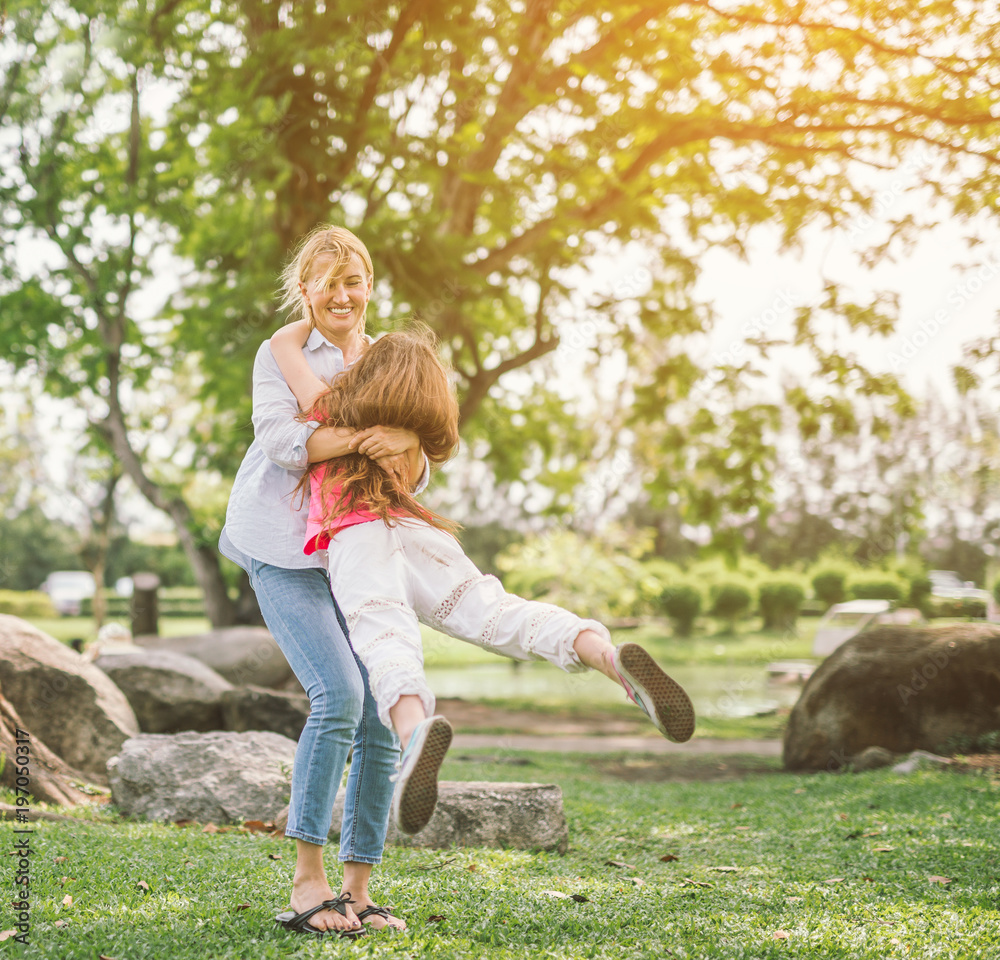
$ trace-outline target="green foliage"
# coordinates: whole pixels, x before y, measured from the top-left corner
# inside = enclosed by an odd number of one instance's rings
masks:
[[[753,598],[751,591],[744,583],[733,581],[712,583],[709,588],[710,603],[709,614],[729,622],[731,632],[735,621],[747,615],[751,609]]]
[[[254,0],[123,5],[106,0],[18,3],[6,15],[0,109],[11,135],[0,142],[0,354],[54,395],[73,398],[92,417],[95,445],[112,445],[145,496],[170,513],[191,555],[217,531],[226,482],[250,440],[248,376],[257,345],[281,322],[274,305],[275,276],[296,240],[322,219],[356,227],[373,254],[378,282],[368,326],[377,333],[411,312],[433,326],[457,374],[464,432],[504,482],[537,481],[551,488],[561,509],[603,440],[627,429],[635,439],[636,471],[655,501],[675,507],[687,523],[708,526],[715,546],[735,558],[748,524],[767,525],[781,463],[778,438],[789,429],[815,447],[856,436],[863,425],[882,438],[914,411],[897,375],[870,373],[839,336],[891,334],[899,305],[891,291],[856,302],[831,282],[817,303],[764,303],[712,366],[694,361],[689,339],[711,332],[714,310],[695,293],[702,255],[718,246],[742,255],[758,229],[792,248],[818,223],[862,236],[883,202],[864,165],[892,168],[913,160],[938,204],[923,217],[896,217],[864,262],[892,257],[926,225],[996,210],[996,155],[981,147],[1000,137],[1000,124],[981,85],[1000,59],[987,0],[875,6],[855,0],[798,17],[767,3],[748,12],[710,4],[589,7],[540,4],[283,4]],[[622,410],[589,416],[562,400],[548,372],[560,343],[582,360],[623,359]],[[780,400],[763,400],[754,386],[781,348],[769,327],[778,314],[791,322],[790,345],[816,376],[787,378]],[[574,278],[634,246],[648,252],[648,265],[611,284],[580,285]],[[820,547],[831,535],[821,522],[785,534],[771,558],[786,562],[798,532]],[[150,281],[171,272],[182,287],[166,304],[149,303]],[[28,238],[45,251],[27,261],[15,253]]]
[[[986,601],[971,597],[954,598],[936,597],[931,596],[927,603],[925,615],[931,618],[962,618],[983,619],[986,615]]]
[[[107,583],[114,583],[118,578],[140,572],[151,572],[157,574],[163,587],[195,586],[195,580],[191,565],[183,549],[177,544],[153,544],[136,542],[123,537],[114,541],[108,559]]]
[[[46,593],[39,591],[19,591],[0,589],[0,614],[8,614],[25,619],[54,617],[56,614],[50,598]]]
[[[937,753],[950,756],[957,755],[966,755],[976,753],[1000,753],[1000,730],[993,730],[974,737],[964,733],[952,735],[936,748]]]
[[[882,599],[897,602],[905,595],[905,585],[898,580],[887,576],[878,571],[874,571],[868,575],[852,578],[849,583],[849,594],[854,599]]]
[[[464,552],[483,573],[500,577],[502,572],[496,565],[496,559],[505,549],[524,539],[522,535],[498,522],[463,527],[459,534]]]
[[[846,599],[846,574],[840,569],[824,569],[814,574],[811,580],[814,596],[828,606],[842,602]]]
[[[40,507],[33,505],[11,517],[0,515],[0,588],[12,590],[36,590],[49,574],[56,570],[82,568],[79,538],[73,530],[64,524],[56,523],[45,516]]]
[[[511,545],[497,555],[495,561],[507,590],[518,595],[555,604],[584,617],[606,620],[635,616],[650,609],[650,604],[661,588],[660,581],[648,573],[637,558],[648,547],[647,538],[624,535],[623,531],[609,530],[602,536],[586,535],[567,529],[557,529],[546,535],[532,537]]]
[[[931,597],[932,585],[930,580],[925,574],[918,574],[909,581],[909,586],[906,597],[907,606],[919,609],[926,617]]]
[[[676,633],[683,638],[691,635],[695,621],[702,609],[703,599],[701,592],[694,585],[680,583],[666,586],[659,595],[658,602],[659,608],[671,619]]]
[[[760,585],[758,593],[758,604],[765,629],[793,629],[802,603],[805,597],[805,591],[798,581],[776,578]]]

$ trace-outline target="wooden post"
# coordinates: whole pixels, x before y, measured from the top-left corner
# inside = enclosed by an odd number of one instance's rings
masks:
[[[141,635],[158,635],[158,602],[157,593],[160,583],[159,577],[153,573],[144,572],[131,575],[134,586],[131,608],[132,612],[132,636],[137,637]]]

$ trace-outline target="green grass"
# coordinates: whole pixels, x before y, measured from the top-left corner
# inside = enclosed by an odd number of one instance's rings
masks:
[[[78,637],[89,643],[96,639],[97,631],[92,617],[76,616],[66,616],[51,618],[31,618],[30,622],[39,629],[64,643]],[[212,629],[209,619],[197,617],[160,617],[158,623],[160,636],[174,636],[204,633]],[[106,622],[116,622],[130,628],[130,621],[119,618],[111,618]]]
[[[674,637],[665,623],[656,621],[632,629],[612,630],[614,643],[630,641],[642,643],[663,665],[696,665],[726,663],[742,666],[763,666],[772,661],[811,659],[813,639],[817,624],[816,619],[799,619],[796,633],[760,630],[758,621],[749,621],[741,625],[735,634],[712,633],[712,621],[707,622],[705,631],[688,638]],[[481,663],[496,663],[495,654],[453,639],[422,626],[426,666],[431,667],[456,667]]]
[[[747,758],[601,757],[508,754],[451,756],[442,774],[449,779],[526,780],[561,784],[572,839],[567,855],[484,849],[437,851],[392,848],[375,876],[372,892],[411,924],[406,934],[374,934],[357,943],[311,940],[276,929],[272,917],[286,902],[294,858],[293,843],[264,835],[203,833],[199,828],[137,824],[43,823],[33,836],[32,943],[26,947],[0,944],[12,956],[66,960],[165,958],[192,960],[345,956],[507,960],[511,958],[725,958],[799,957],[880,960],[893,957],[982,958],[1000,956],[1000,841],[996,832],[1000,787],[986,776],[940,772],[794,776],[768,770],[773,761],[752,761],[761,772],[729,780],[705,782],[708,768],[725,777]],[[10,927],[6,904],[0,930]],[[584,903],[552,894],[585,896]]]
[[[599,728],[604,724],[624,722],[634,724],[638,735],[651,735],[652,728],[632,703],[623,698],[618,702],[595,705],[586,700],[541,699],[534,698],[476,698],[474,703],[496,710],[504,719],[511,714],[531,717],[533,724],[536,717],[550,717],[554,723],[580,723]],[[787,720],[787,711],[747,717],[730,717],[698,716],[694,737],[717,739],[779,739],[783,736]],[[500,724],[494,727],[485,727],[481,724],[465,727],[459,722],[456,732],[505,735],[511,732],[510,727]]]

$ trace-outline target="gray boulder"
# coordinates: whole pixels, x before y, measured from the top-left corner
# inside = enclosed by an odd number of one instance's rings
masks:
[[[70,648],[17,617],[0,614],[0,683],[7,698],[19,714],[25,727],[67,764],[86,773],[100,783],[106,783],[106,764],[127,739],[139,733],[138,721],[126,697],[107,675]]]
[[[935,751],[954,736],[975,737],[1000,728],[1000,625],[984,623],[962,623],[927,627],[884,626],[856,636],[837,649],[809,678],[789,718],[783,745],[784,766],[791,770],[835,770],[869,747],[878,746],[898,755],[916,750]]]
[[[297,740],[310,713],[309,697],[302,693],[283,692],[255,686],[232,687],[221,695],[222,714],[224,728],[231,731],[266,730]]]
[[[203,634],[167,637],[144,635],[135,637],[135,644],[148,649],[167,650],[196,658],[210,667],[235,686],[252,685],[273,688],[289,683],[293,678],[292,671],[278,646],[267,629],[262,627],[237,626],[217,629]]]
[[[239,733],[221,732],[206,733],[188,732],[168,735],[144,734],[126,741],[118,754],[107,763],[113,801],[125,815],[161,821],[189,819],[201,822],[230,823],[245,819],[272,821],[288,803],[290,772],[295,750],[295,742],[274,733],[260,731]]]
[[[857,773],[871,771],[889,766],[896,760],[896,755],[880,746],[869,747],[850,759],[849,764],[852,771]]]
[[[903,760],[892,767],[892,771],[896,773],[908,774],[919,770],[940,769],[955,762],[950,758],[941,756],[921,750],[916,750]]]
[[[104,671],[124,693],[136,714],[141,731],[148,733],[172,733],[186,730],[199,731],[224,729],[222,698],[225,693],[233,689],[232,685],[215,671],[195,658],[164,650],[151,650],[139,648],[135,652],[103,653],[94,661],[95,666]]]
[[[439,785],[439,799],[431,820],[423,830],[411,836],[398,833],[391,821],[387,834],[387,843],[438,849],[454,846],[476,846],[555,851],[563,855],[568,847],[568,829],[563,809],[561,788],[551,784],[441,781]],[[329,837],[336,839],[340,834],[344,803],[343,789],[336,798]]]

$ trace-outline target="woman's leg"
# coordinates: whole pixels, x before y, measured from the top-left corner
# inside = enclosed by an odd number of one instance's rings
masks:
[[[379,721],[376,703],[369,686],[367,672],[355,653],[355,661],[364,683],[364,700],[361,719],[355,734],[354,750],[345,791],[345,804],[339,858],[344,868],[342,892],[349,892],[355,902],[353,908],[356,914],[375,904],[369,892],[369,881],[373,864],[380,861],[386,833],[393,792],[392,776],[399,756],[399,744],[396,736]],[[366,922],[378,929],[388,925],[405,930],[406,924],[400,919],[373,914]]]
[[[314,568],[291,570],[251,561],[248,572],[266,624],[310,698],[311,712],[298,741],[293,768],[287,835],[296,839],[297,859],[291,902],[292,909],[298,913],[334,896],[324,871],[323,850],[329,830],[333,806],[348,754],[364,715],[365,683],[337,615],[325,572]],[[346,917],[326,910],[314,916],[309,923],[320,929],[356,927],[355,914],[349,910]],[[370,785],[375,804],[390,802],[392,786],[387,777]],[[381,845],[366,845],[367,866],[380,859]],[[362,768],[367,764],[366,745],[359,742],[356,760]],[[350,833],[354,823],[345,823],[345,831]],[[388,796],[380,801],[380,792]]]

